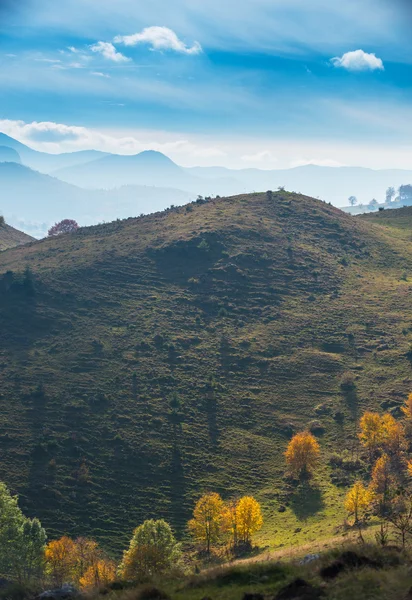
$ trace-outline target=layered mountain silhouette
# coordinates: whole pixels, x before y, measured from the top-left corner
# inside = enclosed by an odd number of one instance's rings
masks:
[[[39,152],[4,134],[0,134],[0,208],[9,222],[37,236],[43,235],[49,225],[61,218],[74,218],[82,224],[90,224],[164,209],[172,204],[180,205],[199,196],[222,196],[281,188],[307,194],[344,207],[349,196],[356,195],[360,203],[367,204],[373,197],[382,203],[387,187],[412,183],[412,171],[396,169],[381,170],[347,167],[329,167],[310,165],[280,170],[241,169],[236,170],[219,167],[203,167],[183,168],[162,153],[154,151],[145,151],[135,155],[117,155],[91,150],[59,154]]]
[[[190,200],[190,195],[184,191],[141,186],[127,186],[111,190],[86,190],[33,170],[23,165],[9,162],[0,163],[0,214],[5,215],[6,221],[38,237],[44,237],[50,224],[69,216],[82,224],[89,224],[137,215],[143,212],[152,212],[163,209],[166,203],[182,204]]]

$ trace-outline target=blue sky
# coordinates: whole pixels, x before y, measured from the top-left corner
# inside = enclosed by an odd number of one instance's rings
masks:
[[[0,129],[34,147],[52,152],[92,148],[130,154],[148,148],[159,149],[182,165],[219,165],[231,167],[283,168],[311,162],[330,165],[349,164],[378,168],[391,167],[412,168],[412,42],[409,35],[412,16],[401,0],[223,0],[115,0],[20,0],[16,10],[10,0],[0,0]]]

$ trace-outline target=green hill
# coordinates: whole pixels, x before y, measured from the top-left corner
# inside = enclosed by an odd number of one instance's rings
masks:
[[[0,216],[0,251],[1,251],[34,241],[34,238],[12,227],[4,222],[4,218]]]
[[[325,468],[319,486],[292,498],[287,495],[283,453],[292,432],[308,426],[318,432],[324,452],[352,447],[359,410],[367,406],[396,410],[411,387],[411,366],[408,352],[412,337],[412,313],[408,275],[412,270],[412,239],[403,219],[411,220],[412,208],[354,218],[329,205],[304,196],[280,192],[269,198],[262,193],[194,204],[145,217],[81,229],[76,233],[10,250],[0,255],[0,364],[1,370],[0,477],[21,494],[23,509],[40,517],[50,533],[92,534],[116,552],[123,548],[133,527],[147,517],[163,516],[181,531],[200,490],[213,489],[227,495],[248,492],[258,495],[264,506],[267,525],[260,542],[274,545],[293,540],[290,529],[298,523],[303,541],[332,532],[340,519],[340,488],[331,483],[329,468]],[[283,503],[288,507],[283,514],[277,511]],[[341,384],[352,379],[355,387]]]

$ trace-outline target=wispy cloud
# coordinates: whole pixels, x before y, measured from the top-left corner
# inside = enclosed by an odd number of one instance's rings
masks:
[[[91,75],[99,77],[108,78],[110,78],[110,75],[105,73],[96,71],[92,71],[91,74]]]
[[[143,29],[140,33],[136,33],[131,35],[119,36],[115,37],[114,43],[122,43],[127,46],[135,46],[139,44],[146,44],[150,46],[152,50],[162,51],[163,50],[169,50],[184,54],[193,55],[199,54],[203,51],[199,42],[195,41],[192,46],[187,46],[183,41],[179,39],[177,35],[173,30],[166,27],[156,26],[152,26]]]
[[[335,57],[331,59],[333,65],[338,68],[343,68],[349,71],[365,71],[384,70],[383,60],[379,58],[373,53],[367,53],[360,49],[357,50],[348,52],[339,57]]]
[[[123,55],[122,53],[118,52],[112,43],[100,41],[90,47],[93,52],[98,53],[108,60],[119,63],[122,62],[129,62],[131,59]]]

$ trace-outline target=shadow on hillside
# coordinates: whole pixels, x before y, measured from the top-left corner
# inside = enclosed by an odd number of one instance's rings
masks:
[[[184,474],[183,464],[180,449],[176,440],[174,441],[170,466],[169,492],[170,496],[170,510],[172,522],[177,525],[178,530],[179,528],[180,522],[182,515],[182,498],[184,498],[186,491],[186,484]]]
[[[315,485],[310,481],[304,481],[299,486],[291,499],[291,509],[299,520],[304,520],[314,515],[324,508],[324,504],[320,488]]]
[[[342,393],[345,403],[349,410],[353,419],[357,422],[358,418],[358,413],[359,399],[357,393],[356,387],[353,387],[349,389],[342,389]]]

